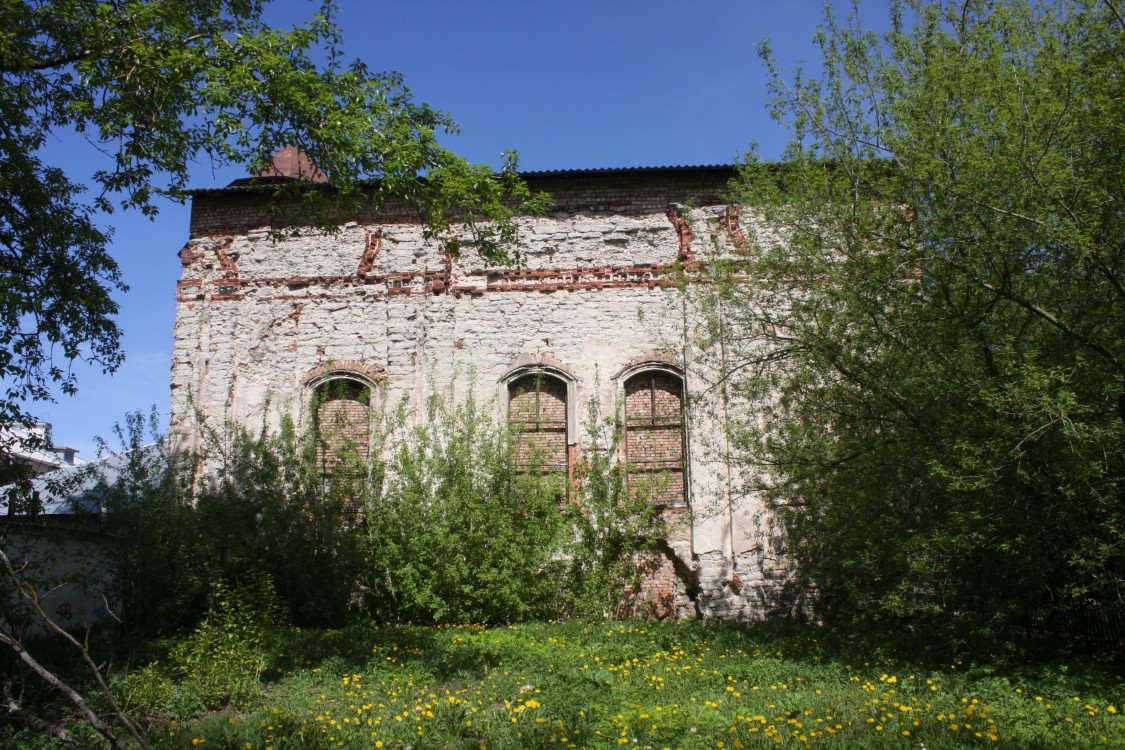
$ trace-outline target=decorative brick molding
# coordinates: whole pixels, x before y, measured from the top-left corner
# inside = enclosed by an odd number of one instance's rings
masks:
[[[577,377],[571,369],[548,352],[543,352],[535,354],[522,354],[513,359],[508,368],[500,379],[502,383],[510,381],[521,375],[526,371],[541,370],[554,371],[566,381],[576,381]]]
[[[308,276],[241,278],[226,274],[213,283],[199,279],[185,279],[178,282],[177,293],[179,301],[242,301],[250,292],[278,299],[297,299],[311,297],[322,299],[345,298],[360,292],[367,298],[376,299],[397,296],[438,294],[447,291],[455,296],[518,292],[589,291],[633,288],[640,289],[673,288],[677,283],[672,274],[673,266],[668,264],[643,264],[581,268],[499,269],[466,272],[460,276],[462,284],[450,285],[451,267],[441,271],[373,273],[374,255],[369,266],[365,255],[356,275],[340,276]],[[202,254],[185,249],[180,255],[188,266]]]
[[[326,381],[339,377],[355,377],[372,386],[380,386],[385,379],[385,368],[374,366],[355,360],[326,361],[313,369],[302,378],[302,384],[306,386],[315,387]]]
[[[577,441],[577,419],[576,412],[578,379],[570,368],[546,351],[536,354],[523,354],[516,357],[499,380],[499,399],[503,407],[505,420],[509,418],[510,397],[509,386],[515,381],[525,376],[539,372],[562,381],[566,389],[566,402],[567,444],[574,445]]]
[[[682,378],[684,374],[676,353],[668,349],[655,349],[631,360],[622,368],[612,376],[612,380],[621,382],[639,372],[649,369],[666,370]]]

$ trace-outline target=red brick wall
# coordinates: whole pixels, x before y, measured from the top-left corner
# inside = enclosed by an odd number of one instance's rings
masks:
[[[344,396],[333,398],[329,394],[329,399],[319,404],[316,410],[317,460],[324,474],[333,473],[341,456],[353,453],[359,460],[364,461],[368,458],[370,425],[368,405],[357,399]]]
[[[682,503],[684,499],[684,467],[682,405],[682,381],[668,373],[649,371],[634,376],[625,383],[625,416],[626,422],[625,455],[628,466],[630,491],[653,502],[666,505]]]
[[[567,398],[566,385],[554,377],[534,373],[518,379],[509,385],[509,422],[515,432],[517,465],[534,466],[550,470],[567,470]]]
[[[640,555],[636,558],[638,577],[638,581],[626,591],[622,600],[622,615],[632,617],[642,617],[656,619],[664,619],[676,616],[677,577],[672,559],[657,551]]]

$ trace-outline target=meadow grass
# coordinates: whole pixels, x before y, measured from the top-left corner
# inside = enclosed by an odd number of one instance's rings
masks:
[[[338,630],[285,630],[274,661],[261,676],[260,690],[238,710],[229,707],[192,718],[171,718],[176,706],[155,707],[148,718],[155,747],[260,750],[340,748],[457,749],[560,748],[805,748],[898,747],[951,748],[1000,746],[1030,748],[1125,747],[1121,673],[1094,666],[999,667],[958,662],[937,664],[898,658],[887,648],[857,659],[858,648],[824,644],[825,632],[817,628],[708,626],[643,622],[565,622],[498,627],[466,626],[385,629],[367,625]]]

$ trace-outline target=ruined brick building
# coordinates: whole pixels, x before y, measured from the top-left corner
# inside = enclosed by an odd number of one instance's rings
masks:
[[[534,448],[551,467],[570,472],[588,447],[583,425],[591,402],[623,424],[619,453],[636,476],[659,475],[651,501],[660,505],[670,527],[667,550],[652,561],[641,595],[655,615],[758,620],[776,609],[789,568],[774,549],[769,519],[755,497],[740,494],[725,440],[714,415],[715,375],[695,347],[696,314],[677,287],[673,270],[705,251],[743,252],[747,246],[739,210],[721,199],[734,170],[726,166],[527,172],[530,188],[551,194],[554,208],[542,217],[520,219],[519,246],[526,262],[519,268],[488,265],[469,248],[454,258],[423,236],[422,228],[405,206],[353,217],[337,235],[310,233],[278,243],[270,238],[269,194],[244,182],[194,192],[189,243],[180,251],[182,266],[172,368],[172,429],[189,440],[199,439],[199,421],[276,425],[285,413],[306,431],[328,422],[344,426],[362,449],[374,404],[408,401],[420,415],[428,394],[475,388],[477,400],[495,404],[496,415],[517,427],[524,448]],[[329,461],[333,446],[325,445],[320,456]]]

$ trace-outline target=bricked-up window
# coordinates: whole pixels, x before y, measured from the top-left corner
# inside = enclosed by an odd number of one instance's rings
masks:
[[[628,484],[631,492],[656,504],[667,505],[682,504],[685,500],[683,398],[683,381],[677,375],[665,371],[649,370],[633,376],[625,382],[625,455],[628,468]]]
[[[342,377],[331,379],[319,385],[315,391],[315,420],[317,459],[318,465],[325,476],[334,475],[342,466],[350,466],[358,469],[366,465],[369,456],[371,388],[358,380]]]
[[[541,372],[535,372],[516,379],[509,384],[509,422],[514,434],[517,466],[523,469],[535,469],[545,471],[567,471],[568,421],[567,387],[564,381]]]

